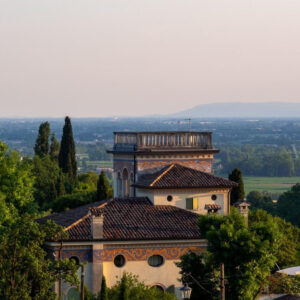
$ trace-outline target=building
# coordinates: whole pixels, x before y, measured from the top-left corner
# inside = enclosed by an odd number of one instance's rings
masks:
[[[58,243],[49,241],[48,246],[58,257],[75,259],[86,263],[85,283],[94,294],[100,290],[102,275],[106,277],[108,286],[113,286],[125,271],[138,275],[140,280],[151,286],[174,292],[180,300],[179,270],[175,264],[183,254],[190,250],[201,253],[206,246],[206,242],[201,238],[198,227],[198,215],[210,213],[228,214],[230,207],[230,191],[236,184],[228,180],[214,176],[212,166],[214,155],[218,150],[212,148],[211,132],[119,132],[115,134],[115,143],[112,152],[114,160],[114,198],[51,215],[38,220],[44,222],[50,219],[63,226],[70,237]],[[57,284],[56,291],[66,299],[76,296],[75,288],[65,284]]]

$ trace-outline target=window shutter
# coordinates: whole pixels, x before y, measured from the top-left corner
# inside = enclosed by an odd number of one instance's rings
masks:
[[[191,209],[192,211],[193,207],[193,198],[186,198],[186,209]]]
[[[193,198],[193,210],[198,210],[198,198]]]

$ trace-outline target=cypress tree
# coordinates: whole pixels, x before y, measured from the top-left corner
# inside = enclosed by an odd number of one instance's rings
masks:
[[[238,201],[242,201],[243,200],[245,196],[243,179],[242,177],[242,173],[240,169],[236,168],[230,173],[228,177],[229,179],[230,180],[235,182],[238,183],[238,187],[233,188],[231,191],[231,200],[230,198],[231,205],[232,205]]]
[[[109,198],[109,193],[110,187],[106,174],[102,171],[99,176],[97,184],[97,200],[105,200]]]
[[[70,118],[67,116],[65,119],[65,123],[63,129],[63,133],[60,146],[59,157],[58,155],[59,167],[62,169],[63,173],[69,174],[68,175],[68,177],[71,185],[74,186],[77,180],[77,165],[75,155],[75,143],[74,143],[72,127]]]
[[[50,157],[52,161],[58,163],[58,156],[59,154],[60,144],[56,138],[54,133],[52,133],[51,138],[50,153]]]
[[[118,300],[129,300],[129,296],[128,281],[126,273],[124,273],[121,279],[120,286],[120,291],[119,295]]]
[[[49,150],[49,143],[50,129],[50,125],[48,122],[44,122],[40,124],[40,125],[38,134],[34,148],[35,155],[42,157],[48,154]]]
[[[106,283],[106,280],[104,276],[102,278],[101,287],[100,296],[99,294],[98,300],[108,300],[108,291]]]

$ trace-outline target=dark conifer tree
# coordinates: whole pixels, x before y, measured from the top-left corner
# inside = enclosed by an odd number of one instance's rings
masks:
[[[65,123],[63,129],[63,133],[60,146],[59,157],[58,156],[59,166],[63,172],[64,173],[68,174],[68,177],[71,185],[74,186],[77,180],[77,165],[75,155],[75,145],[73,137],[72,127],[70,118],[67,116],[65,119]]]
[[[47,122],[45,122],[40,124],[39,131],[34,148],[35,155],[42,157],[48,154],[49,152],[49,144],[50,128],[50,124]]]
[[[238,183],[238,187],[233,188],[231,192],[231,197],[230,201],[231,205],[232,205],[238,201],[240,201],[244,200],[245,196],[243,179],[242,177],[242,173],[240,169],[236,168],[230,173],[228,177],[229,179],[230,180],[235,182]]]
[[[100,294],[98,298],[100,300],[108,300],[108,291],[106,283],[106,280],[104,276],[103,275],[101,285],[101,289]]]
[[[50,157],[52,161],[58,163],[58,156],[59,154],[60,144],[56,138],[54,133],[52,133],[51,138],[50,153]]]
[[[105,200],[109,198],[110,188],[110,187],[106,174],[102,171],[99,176],[97,184],[97,200]]]

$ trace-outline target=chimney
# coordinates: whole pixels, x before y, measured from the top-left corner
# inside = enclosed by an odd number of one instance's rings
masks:
[[[246,198],[244,198],[244,200],[239,201],[234,204],[234,206],[238,208],[239,213],[244,216],[247,227],[248,225],[248,208],[250,205],[251,204],[246,202]]]
[[[103,212],[95,208],[90,208],[91,231],[92,239],[103,239],[103,223],[104,219]]]

